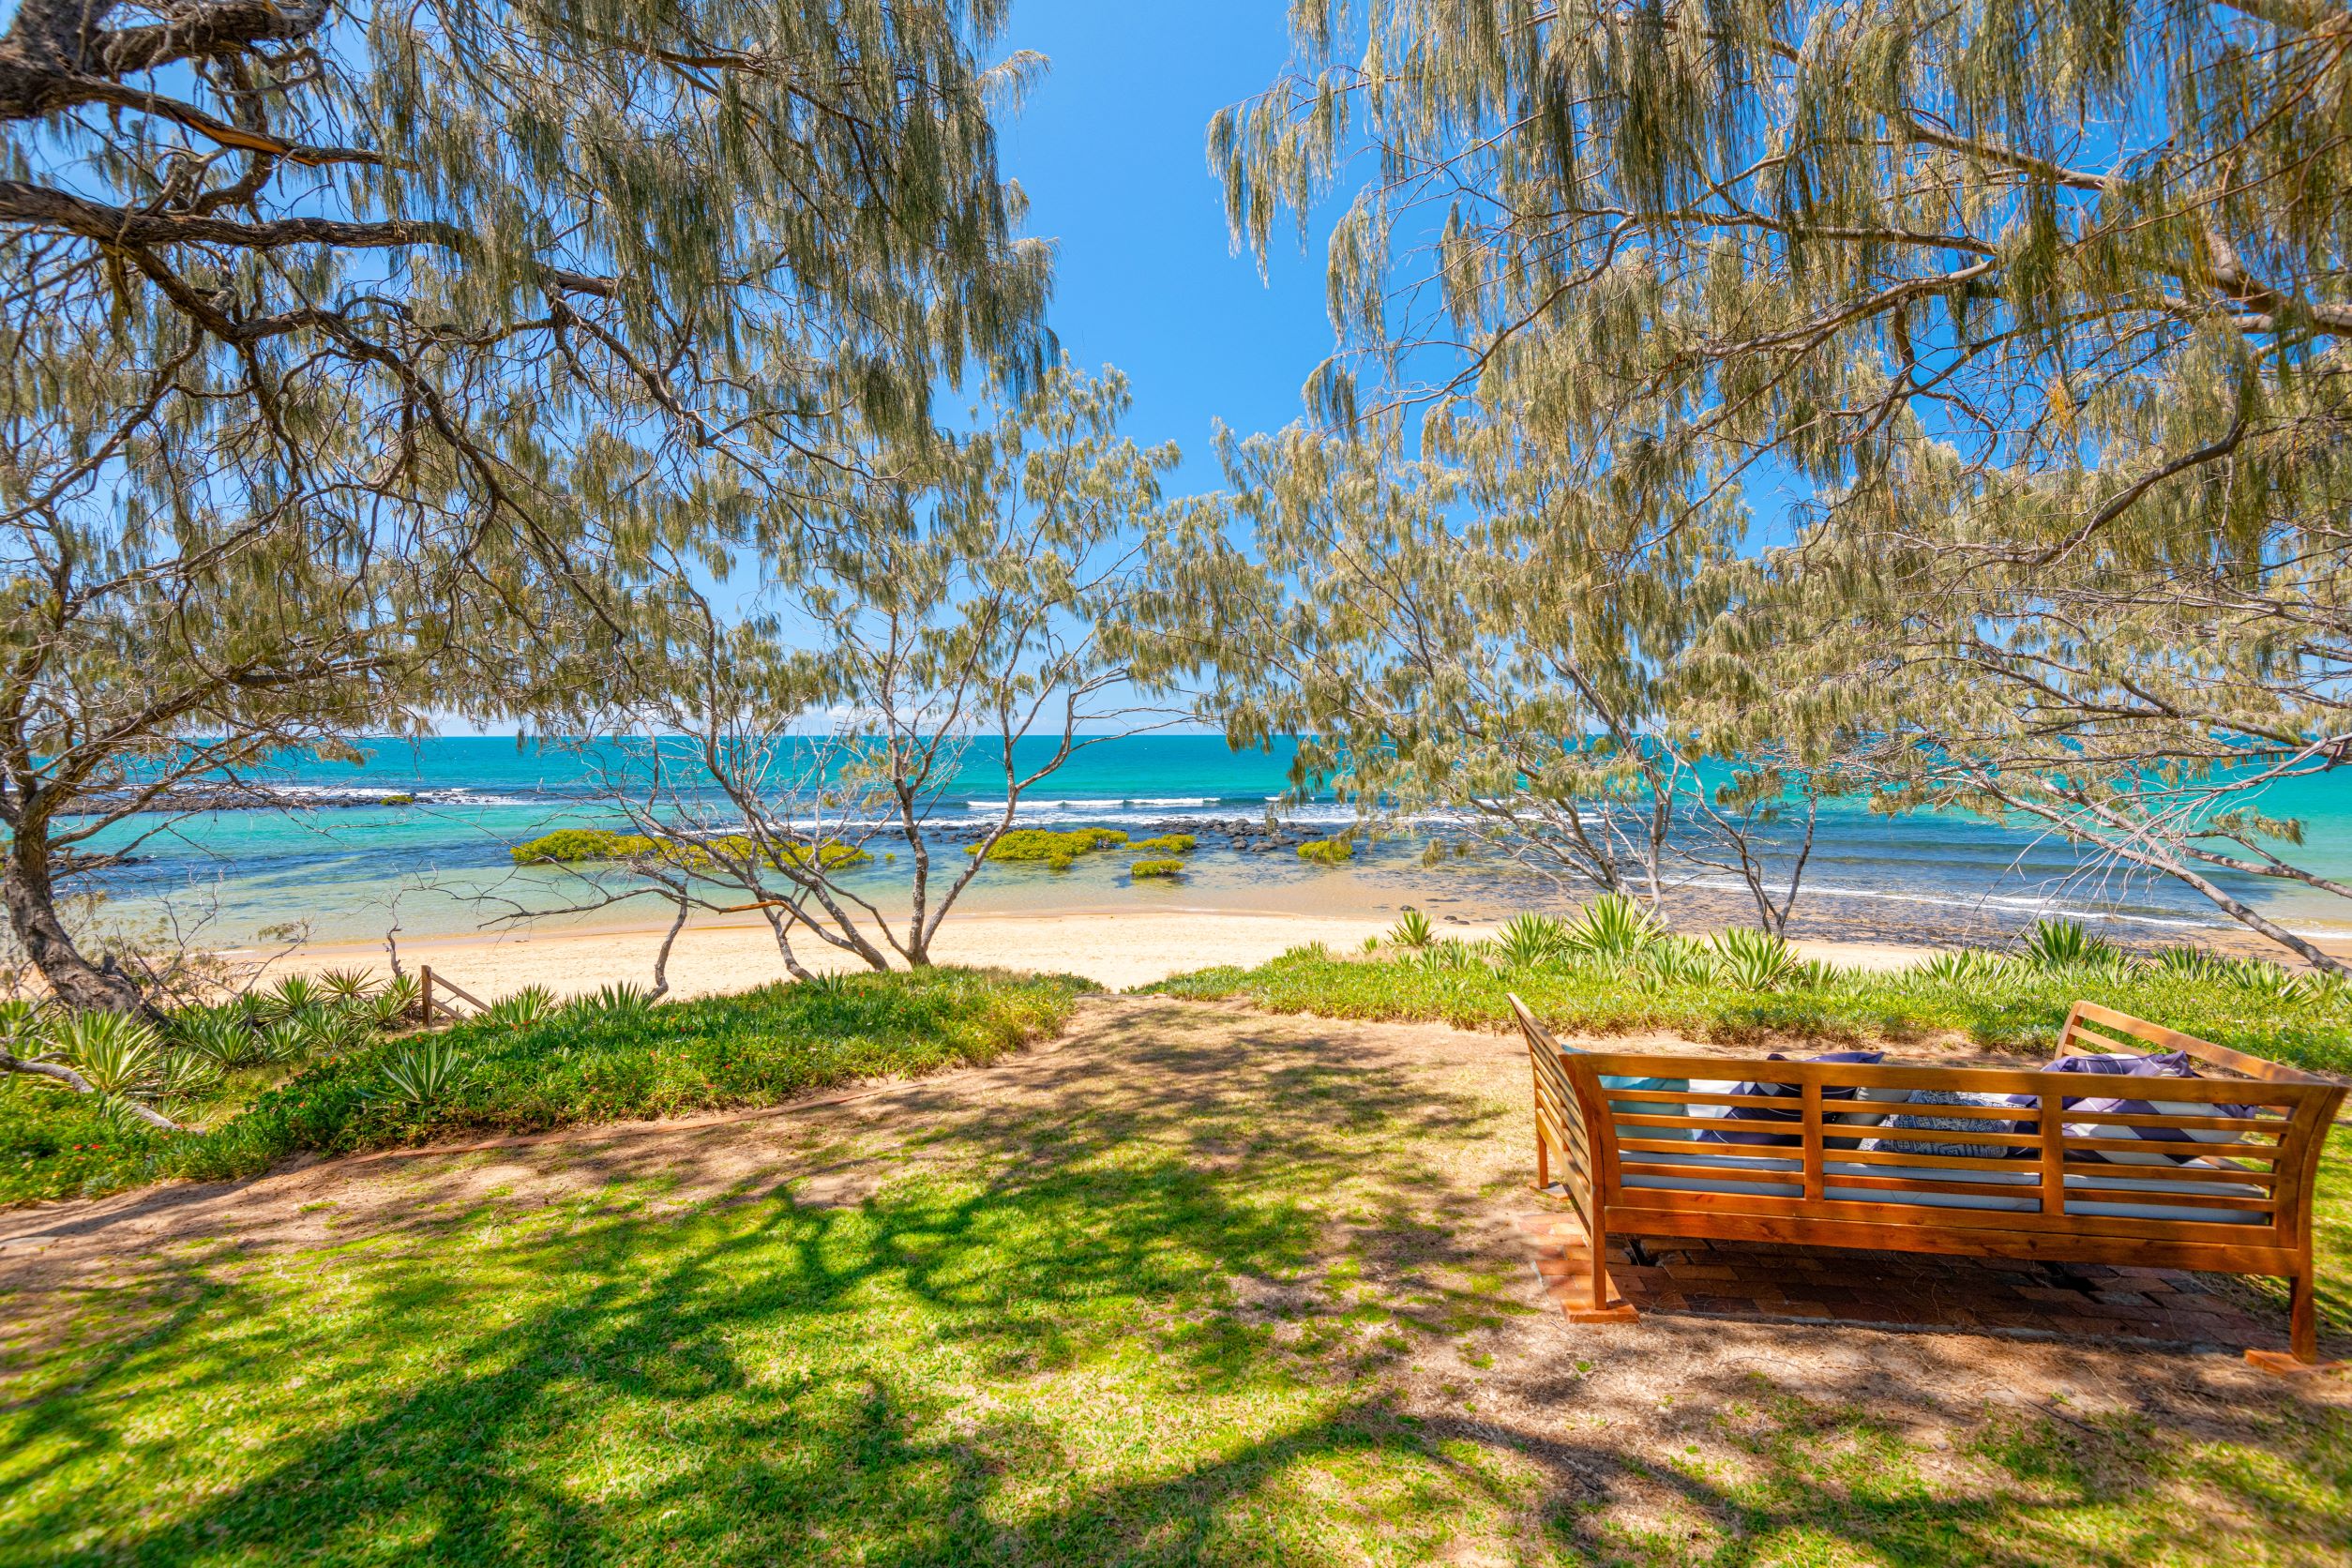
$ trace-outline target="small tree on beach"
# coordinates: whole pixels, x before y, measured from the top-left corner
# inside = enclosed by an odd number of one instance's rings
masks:
[[[2352,464],[2344,338],[2352,322],[2347,12],[2338,4],[1911,5],[1495,7],[1481,0],[1308,0],[1291,9],[1300,68],[1211,128],[1234,232],[1263,253],[1281,208],[1301,216],[1347,169],[1370,168],[1328,248],[1339,350],[1311,389],[1334,427],[1455,392],[1515,412],[1530,436],[1523,454],[1566,488],[1616,490],[1658,537],[1711,526],[1726,493],[1770,494],[1787,506],[1795,541],[1758,559],[1715,629],[1719,646],[1781,691],[1813,684],[1889,741],[1902,804],[1978,801],[2194,887],[2229,914],[2317,964],[2334,961],[2224,888],[2230,872],[2340,895],[2260,807],[2266,787],[2352,761]]]
[[[706,0],[662,8],[378,7],[25,0],[0,42],[0,879],[10,926],[56,996],[79,1009],[137,1006],[134,978],[90,960],[56,912],[60,882],[116,864],[191,793],[254,786],[279,754],[509,703],[535,646],[623,626],[632,587],[671,559],[790,552],[855,428],[919,446],[936,385],[978,362],[1018,378],[1042,362],[1046,252],[1012,237],[1018,198],[997,175],[991,110],[1033,70],[1031,56],[980,64],[1003,14],[998,0],[865,0],[780,8]]]
[[[807,973],[792,943],[797,932],[876,969],[928,966],[941,926],[1015,821],[1025,794],[1097,741],[1168,721],[1140,695],[1165,675],[1166,655],[1131,619],[1137,596],[1181,519],[1202,528],[1210,503],[1164,501],[1160,480],[1179,460],[1173,445],[1143,449],[1117,432],[1130,396],[1116,371],[1093,379],[1057,366],[1027,392],[1007,391],[989,423],[968,437],[865,462],[878,478],[758,596],[754,612],[731,622],[682,574],[643,602],[618,660],[592,662],[627,674],[549,716],[553,728],[582,736],[606,804],[625,815],[643,843],[586,902],[596,906],[651,897],[708,911],[756,909],[770,924],[788,972]],[[935,835],[949,824],[982,830],[942,865]],[[985,816],[944,804],[953,789],[994,796]],[[873,874],[882,854],[903,858],[884,893]]]
[[[1214,674],[1199,706],[1240,746],[1297,734],[1296,789],[1332,786],[1368,818],[1395,822],[1443,812],[1499,852],[1574,891],[1631,894],[1658,908],[1672,887],[1717,866],[1740,874],[1768,928],[1780,929],[1796,897],[1810,843],[1811,802],[1833,776],[1821,746],[1787,745],[1726,785],[1702,778],[1701,766],[1762,729],[1770,695],[1723,687],[1722,661],[1695,661],[1694,648],[1726,604],[1723,579],[1742,518],[1727,501],[1706,524],[1660,533],[1616,491],[1563,488],[1551,468],[1523,460],[1527,430],[1506,413],[1449,402],[1424,421],[1420,456],[1404,456],[1393,420],[1340,439],[1303,430],[1224,445],[1237,510],[1256,525],[1248,548],[1212,535],[1173,553],[1159,608],[1182,632],[1175,641]],[[1797,849],[1775,857],[1782,793],[1805,806]]]

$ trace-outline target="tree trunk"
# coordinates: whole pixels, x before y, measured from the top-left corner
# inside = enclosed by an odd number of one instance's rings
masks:
[[[45,821],[28,812],[9,839],[5,864],[0,866],[0,894],[13,935],[61,1003],[77,1011],[144,1012],[143,999],[137,986],[122,973],[94,965],[80,952],[56,912]]]

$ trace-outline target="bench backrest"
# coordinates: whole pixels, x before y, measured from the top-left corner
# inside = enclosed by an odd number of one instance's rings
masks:
[[[1629,1178],[1688,1179],[1692,1157],[1704,1150],[1708,1181],[1733,1192],[1702,1199],[1714,1209],[1768,1214],[1835,1199],[1841,1216],[1896,1226],[1951,1225],[1963,1210],[1894,1196],[1930,1194],[2040,1216],[2020,1223],[2104,1234],[2277,1244],[2305,1230],[2321,1143],[2345,1092],[2339,1085],[2087,1003],[2075,1005],[2063,1036],[2065,1051],[2102,1054],[2179,1049],[2233,1077],[2145,1078],[1962,1066],[1820,1063],[1565,1049],[1515,997],[1511,998],[1533,1063],[1538,1126],[1566,1164],[1561,1177],[1581,1213],[1626,1200]],[[1987,1106],[1901,1104],[1895,1096],[1925,1089],[2026,1101]],[[1948,1129],[1892,1129],[1862,1118],[1911,1114],[1956,1123]],[[2067,1103],[2107,1098],[2148,1103],[2147,1108],[2101,1109]],[[1790,1094],[1739,1093],[1739,1083],[1791,1087]],[[2118,1206],[2166,1211],[2160,1218],[2099,1212]],[[1666,1079],[1665,1087],[1622,1087],[1625,1079]]]

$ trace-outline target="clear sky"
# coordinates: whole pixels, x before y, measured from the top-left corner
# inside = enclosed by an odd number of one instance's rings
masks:
[[[1334,341],[1325,309],[1320,235],[1304,255],[1293,243],[1277,243],[1268,282],[1249,257],[1233,255],[1204,148],[1207,121],[1218,108],[1265,89],[1289,58],[1283,0],[1015,0],[1004,46],[1047,54],[1052,69],[1003,132],[1002,164],[1031,196],[1030,234],[1057,242],[1056,289],[1049,317],[1074,364],[1089,370],[1109,363],[1128,374],[1136,401],[1127,432],[1140,442],[1179,441],[1188,460],[1173,490],[1202,490],[1221,485],[1208,442],[1216,417],[1245,433],[1278,429],[1302,415],[1301,386]]]

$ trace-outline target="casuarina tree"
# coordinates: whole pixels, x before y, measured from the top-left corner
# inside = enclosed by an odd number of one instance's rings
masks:
[[[1044,251],[1015,237],[1019,194],[999,177],[990,115],[1036,67],[1024,55],[983,66],[1004,11],[1000,0],[689,0],[658,6],[444,0],[403,8],[290,0],[26,0],[0,44],[0,811],[9,927],[57,996],[78,1008],[136,1006],[136,984],[92,962],[56,911],[59,881],[114,863],[177,807],[253,781],[283,750],[509,704],[533,680],[541,639],[610,630],[663,560],[684,555],[721,571],[736,550],[792,551],[839,480],[846,427],[920,446],[935,389],[974,364],[1016,382],[1043,362]]]

